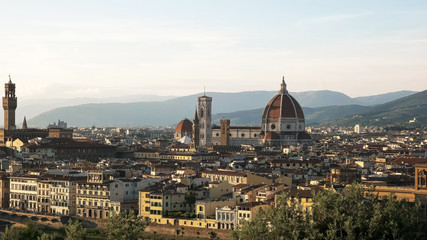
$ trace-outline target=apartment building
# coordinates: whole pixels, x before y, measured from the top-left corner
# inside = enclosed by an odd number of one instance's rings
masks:
[[[110,185],[113,181],[113,172],[110,171],[94,170],[92,171],[88,171],[87,181],[83,182],[77,183],[76,190],[77,188],[76,199],[76,215],[87,218],[96,219],[101,219],[108,218],[111,214],[110,191]]]
[[[76,204],[77,188],[77,184],[84,181],[85,177],[69,176],[51,176],[49,185],[50,189],[50,211],[52,214],[63,215],[76,215]]]
[[[154,222],[160,222],[163,215],[170,212],[184,211],[185,212],[190,211],[190,204],[186,201],[187,189],[185,188],[181,188],[174,185],[163,186],[162,184],[159,184],[143,189],[139,191],[139,215],[145,219]]]
[[[38,175],[26,174],[21,175],[10,176],[10,198],[9,207],[16,210],[21,211],[28,211],[37,212],[38,203],[37,200],[38,196],[37,187],[37,181]]]

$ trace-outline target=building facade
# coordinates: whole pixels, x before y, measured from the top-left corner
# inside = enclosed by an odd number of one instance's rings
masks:
[[[81,183],[77,183],[76,211],[76,215],[86,218],[97,219],[103,219],[108,218],[111,214],[110,189],[110,185],[113,181],[113,174],[110,172],[100,171],[89,171],[86,181]]]
[[[16,210],[23,211],[37,212],[38,203],[37,201],[38,197],[37,186],[37,181],[38,175],[30,175],[28,174],[26,175],[10,176],[10,200],[9,207]]]

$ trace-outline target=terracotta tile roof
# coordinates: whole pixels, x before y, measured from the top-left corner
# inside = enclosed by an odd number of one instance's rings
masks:
[[[278,94],[272,98],[266,106],[263,113],[263,118],[295,118],[304,119],[304,115],[302,109],[300,105],[291,95],[287,94]]]
[[[188,133],[192,132],[192,125],[193,125],[191,121],[187,118],[179,122],[175,130],[175,132],[179,132],[181,133],[186,132]]]
[[[293,189],[292,189],[289,190],[289,195],[292,197],[309,198],[312,198],[312,191],[310,190]]]

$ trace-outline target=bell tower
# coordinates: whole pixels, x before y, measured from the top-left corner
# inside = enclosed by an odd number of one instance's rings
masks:
[[[15,111],[17,107],[17,98],[15,94],[15,85],[16,84],[12,83],[10,75],[9,76],[9,82],[5,84],[5,95],[3,98],[4,119],[4,129],[7,130],[16,129],[15,120]]]
[[[212,132],[211,119],[211,112],[212,98],[205,95],[204,96],[198,97],[198,103],[199,125],[199,137],[200,145],[203,146],[210,146],[211,144],[211,136]]]

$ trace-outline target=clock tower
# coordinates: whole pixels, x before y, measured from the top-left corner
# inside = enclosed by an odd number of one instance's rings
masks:
[[[12,83],[10,75],[9,76],[9,82],[5,84],[5,95],[3,98],[4,119],[4,128],[5,130],[9,130],[16,129],[15,120],[15,111],[17,107],[17,98],[15,94],[15,85],[16,84]]]

